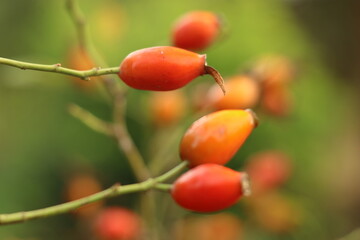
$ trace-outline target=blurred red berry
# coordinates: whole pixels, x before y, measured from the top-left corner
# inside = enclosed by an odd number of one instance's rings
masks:
[[[195,12],[190,12],[182,16],[175,24],[172,31],[172,40],[174,46],[186,49],[195,51],[204,49],[208,47],[215,41],[219,34],[221,25],[219,19],[217,15],[211,12],[207,11],[193,11]]]
[[[141,220],[139,216],[135,213],[130,210],[124,208],[118,207],[110,207],[103,210],[99,215],[95,221],[94,229],[97,236],[102,240],[130,240],[137,239],[141,232]]]
[[[251,183],[253,193],[260,193],[272,189],[279,187],[282,184],[287,181],[290,176],[292,167],[289,157],[285,154],[279,151],[265,151],[254,155],[249,159],[246,167],[246,171],[249,175]]]

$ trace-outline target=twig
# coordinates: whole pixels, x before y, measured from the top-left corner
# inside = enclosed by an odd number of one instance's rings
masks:
[[[150,174],[147,167],[146,168],[145,162],[127,130],[126,125],[124,118],[124,113],[126,105],[126,99],[124,98],[125,90],[121,88],[116,80],[108,76],[102,78],[104,85],[106,89],[113,98],[114,110],[114,117],[113,132],[118,144],[119,148],[123,151],[127,158],[129,163],[134,171],[135,175],[139,181],[143,181],[148,178],[150,178]],[[86,36],[85,25],[86,21],[83,14],[77,4],[75,0],[67,0],[68,13],[75,24],[77,31],[78,31],[79,41],[84,43],[83,47],[85,49],[92,46],[90,39]],[[96,54],[96,59],[98,63],[100,61],[101,65],[106,65],[102,59],[100,59],[99,54]],[[96,52],[94,48],[92,49]]]
[[[149,170],[145,164],[143,159],[140,153],[130,137],[128,132],[126,128],[123,124],[118,123],[114,123],[113,129],[119,148],[123,151],[126,156],[131,167],[133,169],[137,179],[141,181],[142,181],[149,178],[150,176]]]
[[[29,220],[48,217],[65,213],[69,212],[78,208],[82,206],[90,203],[108,198],[131,193],[145,191],[152,189],[157,189],[163,191],[169,189],[171,185],[161,183],[176,175],[182,171],[187,165],[183,162],[177,166],[166,173],[154,179],[150,178],[144,181],[139,183],[120,186],[118,183],[109,188],[105,190],[95,194],[73,201],[49,207],[36,210],[20,212],[13,213],[7,214],[0,214],[0,225],[10,224],[28,221]]]
[[[78,5],[76,1],[70,0],[66,0],[66,6],[69,13],[71,13],[72,18],[71,18],[76,28],[76,32],[78,36],[79,45],[83,48],[85,49],[88,47],[87,36],[87,31],[86,26],[87,26],[85,17]]]
[[[111,74],[117,74],[119,71],[119,67],[103,68],[95,68],[88,70],[76,70],[68,68],[62,67],[61,68],[61,64],[55,64],[49,65],[32,63],[14,60],[1,57],[0,58],[0,64],[6,65],[18,68],[24,70],[34,70],[41,71],[58,73],[66,75],[68,75],[80,78],[84,80],[89,80],[89,77],[94,76],[106,75]]]
[[[109,136],[114,136],[114,132],[110,123],[108,123],[98,118],[88,111],[75,104],[70,104],[68,108],[70,114],[77,118],[87,126],[97,132],[99,132]]]

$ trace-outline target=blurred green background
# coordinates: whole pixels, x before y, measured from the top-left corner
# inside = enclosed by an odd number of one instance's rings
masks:
[[[272,233],[247,223],[247,216],[243,218],[246,239],[339,239],[360,226],[359,127],[359,65],[360,60],[359,35],[359,3],[355,1],[287,0],[208,0],[190,1],[140,0],[136,1],[122,0],[86,1],[78,1],[88,20],[91,35],[98,50],[111,66],[117,66],[128,53],[140,48],[170,44],[170,30],[174,20],[189,10],[210,10],[222,14],[226,20],[228,31],[223,40],[218,42],[206,52],[208,64],[217,68],[224,76],[234,75],[254,60],[266,54],[280,54],[294,60],[300,74],[291,86],[294,96],[294,108],[287,118],[281,119],[260,113],[261,125],[250,137],[229,166],[240,169],[249,155],[258,151],[270,149],[281,149],[293,158],[294,175],[282,190],[302,205],[304,218],[302,224],[292,233],[283,235]],[[124,184],[136,182],[129,167],[113,140],[91,130],[68,113],[67,105],[74,102],[104,119],[111,120],[111,107],[106,96],[100,91],[86,92],[75,88],[68,77],[56,74],[21,70],[0,65],[0,212],[4,213],[35,209],[63,202],[64,187],[67,178],[72,172],[88,168],[93,170],[105,188],[119,181]],[[65,10],[64,1],[5,1],[0,1],[0,56],[13,59],[46,64],[65,63],[69,48],[76,43],[75,29]],[[19,224],[0,227],[0,239],[88,239],[77,232],[78,223],[71,213],[59,216]],[[141,152],[147,157],[152,146],[154,131],[146,116],[146,107],[144,100],[148,93],[142,91],[130,90],[129,95],[128,120],[129,130]],[[136,194],[109,200],[109,204],[121,204],[136,209]],[[200,78],[185,88],[189,91],[194,85],[207,80]],[[182,123],[183,130],[191,123],[193,119]],[[242,215],[241,211],[234,207],[229,210]],[[108,13],[108,9],[117,9],[117,14]],[[177,146],[173,152],[175,158],[178,154]]]

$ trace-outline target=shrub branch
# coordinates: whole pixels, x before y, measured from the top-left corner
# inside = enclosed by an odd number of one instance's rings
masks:
[[[62,74],[76,77],[80,78],[84,80],[88,80],[93,76],[98,76],[112,74],[117,74],[119,71],[119,67],[102,68],[98,67],[93,68],[88,70],[76,70],[68,68],[62,67],[60,63],[56,64],[49,65],[32,63],[14,60],[1,57],[0,58],[0,64],[6,65],[18,68],[24,70],[34,70],[41,71],[58,73]]]
[[[0,225],[11,224],[23,222],[30,220],[48,217],[58,215],[72,211],[80,207],[90,203],[117,196],[132,193],[146,191],[151,189],[155,189],[163,191],[168,191],[172,185],[162,183],[175,176],[185,169],[188,163],[184,161],[175,167],[164,174],[159,176],[155,178],[150,178],[142,182],[133,184],[125,185],[116,184],[109,188],[105,190],[89,196],[65,203],[49,207],[36,210],[19,212],[7,214],[0,214]]]

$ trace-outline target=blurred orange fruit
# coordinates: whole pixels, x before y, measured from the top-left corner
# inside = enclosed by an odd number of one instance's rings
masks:
[[[186,107],[186,98],[184,94],[180,89],[175,91],[163,92],[151,92],[149,98],[149,107],[152,120],[155,125],[160,126],[166,126],[171,125],[176,123],[185,115]]]
[[[85,174],[81,174],[75,175],[69,179],[66,188],[65,196],[67,201],[71,201],[79,199],[102,191],[102,187],[98,180],[94,176],[90,174]],[[88,204],[75,210],[74,213],[77,215],[86,217],[92,215],[98,211],[102,207],[103,203],[102,201],[98,201],[90,204]]]
[[[263,93],[261,101],[261,106],[264,110],[266,112],[269,114],[280,117],[289,115],[290,112],[292,108],[292,94],[288,86],[281,84],[272,84],[274,85],[265,86],[263,89]]]
[[[235,215],[230,213],[220,213],[217,214],[199,217],[192,217],[184,219],[180,221],[175,224],[174,232],[174,239],[177,240],[239,240],[243,239],[243,228],[241,220]]]
[[[244,75],[238,75],[230,78],[225,82],[225,86],[227,91],[225,96],[218,90],[218,86],[212,86],[209,90],[207,98],[207,101],[210,106],[217,110],[228,109],[240,109],[253,108],[258,102],[260,95],[260,88],[259,83],[252,78],[248,76]]]
[[[288,198],[276,192],[272,192],[261,196],[257,198],[252,198],[248,200],[253,202],[251,204],[252,215],[257,223],[265,229],[271,232],[278,233],[287,233],[292,231],[296,229],[296,227],[300,225],[302,221],[302,209],[300,203],[295,202]]]
[[[287,58],[283,56],[271,55],[273,56],[266,56],[261,58],[256,62],[251,70],[251,74],[259,80],[265,85],[282,84],[290,82],[294,77],[295,70],[292,62]]]
[[[71,48],[68,54],[68,67],[75,70],[89,70],[95,67],[95,65],[88,54],[85,50],[85,49],[79,46],[78,46]],[[72,80],[75,86],[81,88],[79,89],[88,90],[94,89],[96,85],[95,80],[96,82],[96,77],[92,77],[90,81],[86,81],[76,77],[71,77]]]
[[[93,23],[92,25],[95,33],[96,33],[96,37],[108,44],[114,44],[119,41],[125,30],[127,26],[127,20],[126,13],[123,6],[119,1],[108,0],[106,1],[102,1],[100,5],[97,7],[96,11],[91,19]]]

